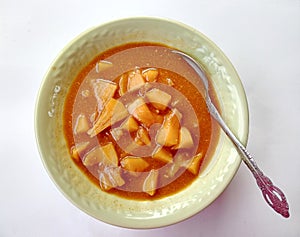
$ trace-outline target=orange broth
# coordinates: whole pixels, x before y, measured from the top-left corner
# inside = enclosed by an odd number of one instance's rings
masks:
[[[84,67],[72,83],[66,98],[64,110],[64,133],[71,156],[76,164],[86,175],[91,181],[105,191],[125,198],[142,200],[157,199],[176,193],[190,185],[198,176],[205,165],[209,160],[218,140],[219,130],[208,112],[204,97],[204,90],[201,81],[191,67],[187,65],[181,57],[171,52],[171,48],[163,45],[151,43],[130,43],[113,48],[97,56],[94,60]],[[103,101],[104,95],[98,95],[100,89],[96,86],[98,82],[116,88],[111,99],[121,101],[126,109],[126,116],[118,121],[114,122],[95,135],[90,134],[95,130],[91,130],[103,112],[104,108],[108,103],[99,106],[99,102]],[[103,158],[92,157],[90,164],[86,160],[89,154],[96,146],[101,148],[108,144],[114,149],[118,160],[113,162]],[[142,99],[155,120],[147,125],[148,118],[141,119],[135,114],[135,110],[130,112],[130,107],[138,98]],[[168,118],[173,119],[174,124],[172,130],[179,123],[175,145],[168,145],[167,140],[159,141],[158,133],[166,134],[167,129],[163,130],[162,127],[167,125]],[[164,107],[158,106],[152,101],[147,101],[148,91],[157,92],[171,101]],[[121,131],[120,128],[129,117],[133,117],[134,123],[137,128],[122,134],[120,139],[115,136],[113,131]],[[193,144],[186,144],[182,141],[183,127],[187,130]],[[154,81],[147,81],[144,76],[149,70],[153,70],[157,75]],[[123,162],[129,157],[131,162],[139,161],[139,167],[133,167],[128,161],[129,167]],[[130,88],[130,83],[137,83],[132,78],[138,74],[138,86]],[[74,147],[78,144],[84,144],[84,149],[74,152]],[[84,117],[83,127],[77,130],[80,116]],[[171,115],[175,110],[179,111],[174,120]],[[125,150],[133,144],[137,145],[131,150]],[[158,151],[164,150],[163,154],[154,155]],[[125,86],[126,91],[121,93],[121,88]],[[192,169],[191,163],[198,163]],[[119,172],[116,176],[111,170]],[[139,133],[146,135],[146,140]],[[110,171],[106,170],[113,165]],[[155,97],[151,100],[160,99]],[[123,83],[124,77],[127,81]],[[99,162],[94,159],[103,160]],[[180,162],[186,164],[181,166]],[[144,84],[139,82],[144,80]]]

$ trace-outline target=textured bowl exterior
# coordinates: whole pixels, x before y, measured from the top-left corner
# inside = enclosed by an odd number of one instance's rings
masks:
[[[44,79],[38,95],[35,114],[35,127],[38,146],[44,165],[53,181],[69,200],[86,213],[104,222],[119,226],[131,228],[154,228],[172,224],[183,220],[197,213],[206,207],[216,199],[228,185],[238,169],[241,160],[236,150],[226,136],[221,132],[217,148],[213,155],[212,160],[196,181],[184,190],[167,198],[151,201],[140,201],[128,200],[103,192],[86,177],[73,162],[70,157],[63,134],[62,115],[65,97],[72,81],[84,66],[100,53],[115,46],[130,42],[156,42],[165,44],[178,49],[191,55],[204,65],[212,80],[220,105],[221,113],[228,125],[244,144],[248,141],[248,107],[243,87],[235,70],[230,62],[217,46],[199,32],[183,24],[169,20],[154,18],[130,18],[116,21],[93,28],[77,37],[63,50],[50,67]]]

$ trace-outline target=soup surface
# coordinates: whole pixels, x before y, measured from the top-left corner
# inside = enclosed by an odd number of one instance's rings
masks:
[[[64,111],[64,130],[67,143],[72,158],[81,170],[96,184],[103,190],[130,199],[156,199],[178,192],[192,183],[209,159],[218,138],[218,130],[207,109],[204,98],[204,90],[200,79],[189,65],[178,55],[172,53],[172,49],[165,46],[151,43],[131,43],[111,49],[99,55],[82,70],[73,82],[67,95]]]

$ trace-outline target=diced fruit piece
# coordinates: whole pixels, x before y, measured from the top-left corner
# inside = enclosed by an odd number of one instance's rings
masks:
[[[101,189],[106,191],[111,189],[112,188],[119,187],[125,184],[125,180],[122,178],[121,173],[121,167],[117,167],[109,166],[107,167],[105,167],[104,170],[100,171],[99,174],[99,182]]]
[[[114,145],[111,143],[109,143],[103,146],[101,146],[102,148],[103,154],[105,155],[105,159],[106,159],[105,163],[104,161],[101,163],[105,164],[110,164],[116,166],[118,165],[118,158]],[[108,161],[107,163],[106,162],[106,161]]]
[[[149,68],[142,71],[142,73],[143,77],[147,80],[145,81],[151,82],[155,82],[157,78],[158,74],[158,70],[154,68]]]
[[[128,146],[128,141],[131,141],[132,139],[131,134],[132,132],[136,132],[139,128],[139,126],[136,120],[131,116],[130,116],[125,120],[123,121],[119,127],[113,127],[110,131],[111,134],[115,141],[119,143],[117,144],[122,147],[127,146]]]
[[[92,86],[94,90],[95,98],[96,96],[98,109],[100,111],[102,111],[105,106],[113,96],[117,88],[117,84],[111,81],[102,79],[94,79],[96,80],[92,80]]]
[[[190,132],[186,127],[182,127],[180,128],[179,137],[179,141],[178,145],[177,145],[172,148],[177,149],[182,149],[194,147],[192,146],[194,145],[193,140]]]
[[[158,170],[156,170],[152,169],[149,173],[145,180],[143,184],[143,192],[145,192],[152,196],[155,194],[157,188],[158,180]]]
[[[79,161],[80,159],[80,153],[81,153],[88,147],[89,143],[88,141],[86,142],[82,142],[75,145],[71,148],[71,155],[74,160]]]
[[[150,90],[152,87],[153,89],[153,85],[151,83],[147,82],[143,85],[143,86],[139,88],[138,94],[143,97],[145,96],[146,92]]]
[[[154,123],[155,122],[155,118],[152,113],[149,109],[143,98],[140,97],[128,106],[128,110],[130,114],[140,122],[146,126],[148,127]]]
[[[127,156],[123,158],[120,163],[121,163],[121,166],[125,169],[132,172],[142,172],[147,168],[149,167],[149,163],[147,162],[143,159],[139,157],[131,156]]]
[[[107,166],[117,166],[118,164],[118,157],[115,149],[113,144],[111,143],[109,143],[103,146],[97,146],[95,147],[86,154],[83,158],[83,164],[86,166],[92,166],[100,163]]]
[[[81,114],[77,117],[76,122],[74,128],[74,133],[75,135],[78,134],[86,132],[89,130],[89,124],[87,119],[85,115],[83,114]]]
[[[91,136],[89,137],[93,137],[108,127],[122,120],[128,116],[128,112],[123,104],[119,101],[113,98],[111,98],[107,104],[105,106],[101,113],[96,120],[92,128],[88,130],[87,134]]]
[[[103,172],[99,172],[99,183],[100,187],[102,190],[107,191],[113,188],[113,186],[110,180],[110,179],[107,174]]]
[[[83,90],[81,93],[81,95],[85,98],[89,97],[90,93],[90,91],[86,89],[87,90]]]
[[[146,93],[145,95],[147,99],[156,109],[161,110],[165,110],[169,104],[171,100],[171,95],[159,89],[155,88],[147,92]]]
[[[163,123],[156,136],[156,143],[162,146],[166,146],[169,147],[178,144],[179,138],[180,123],[181,115],[177,109],[174,109],[173,111],[165,116]]]
[[[127,86],[127,91],[129,91],[137,89],[146,83],[145,82],[145,81],[141,74],[140,70],[138,69],[136,69],[136,70],[130,73],[129,72]]]
[[[157,146],[153,152],[152,156],[153,158],[161,161],[166,163],[170,163],[173,162],[173,158],[171,153],[164,148],[160,146]]]
[[[190,171],[192,174],[197,175],[199,171],[200,167],[200,164],[203,158],[203,153],[201,152],[199,153],[193,157],[191,161],[188,165],[187,167],[188,171]]]
[[[165,79],[167,80],[167,84],[170,86],[174,86],[175,85],[173,81],[169,78]]]
[[[183,167],[185,169],[191,161],[189,158],[187,153],[177,153],[173,160],[173,162],[168,168],[165,175],[169,178],[175,177],[174,176],[179,170],[179,169]]]
[[[113,65],[111,62],[103,60],[100,60],[96,65],[96,72],[98,72],[98,73],[112,67]]]
[[[182,118],[182,114],[178,111],[179,110],[175,108],[175,109],[172,110],[172,113],[178,118],[179,122],[180,122]]]
[[[90,122],[93,122],[91,123],[95,122],[96,118],[96,116],[97,112],[95,112],[91,114],[89,118]]]
[[[129,116],[120,126],[121,129],[124,129],[128,131],[129,132],[134,132],[138,130],[139,128],[139,126],[136,120],[131,116]]]
[[[110,132],[115,141],[119,141],[124,134],[124,130],[123,130],[119,127],[117,128],[110,129],[112,130]]]
[[[119,92],[120,96],[123,96],[127,91],[128,77],[124,74],[123,74],[120,79],[119,82]]]
[[[140,126],[138,130],[137,131],[136,137],[135,140],[138,144],[143,145],[150,145],[151,143],[151,141],[149,135],[147,131],[144,127]]]
[[[203,153],[200,152],[191,158],[188,157],[190,156],[186,153],[179,154],[179,155],[174,158],[174,162],[173,163],[168,169],[166,172],[166,176],[169,178],[172,178],[178,171],[181,168],[187,169],[190,172],[195,175],[197,175],[199,172],[200,167],[202,159],[203,159]]]
[[[164,120],[164,116],[160,114],[154,113],[152,113],[154,118],[155,123],[154,121],[154,123],[162,124]]]
[[[132,154],[134,150],[140,147],[141,146],[134,141],[133,141],[124,149],[126,153],[131,154]]]

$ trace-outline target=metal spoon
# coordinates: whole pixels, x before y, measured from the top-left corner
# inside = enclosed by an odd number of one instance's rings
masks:
[[[223,120],[217,109],[212,102],[209,93],[209,86],[207,77],[202,68],[193,58],[186,54],[176,50],[171,51],[181,56],[195,71],[199,75],[203,82],[205,88],[206,98],[206,103],[209,111],[212,116],[219,124],[223,130],[231,140],[234,144],[242,156],[241,157],[244,162],[250,170],[254,176],[258,185],[262,192],[263,196],[265,200],[273,209],[287,219],[289,216],[289,206],[287,202],[286,198],[284,194],[278,187],[274,186],[271,180],[266,176],[263,173],[258,167],[254,159],[239,140],[233,133]]]

